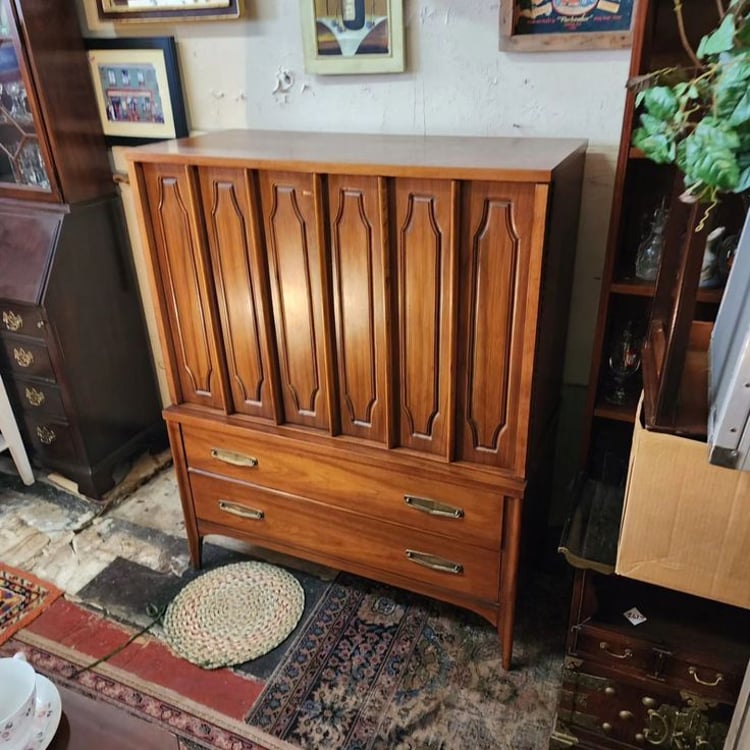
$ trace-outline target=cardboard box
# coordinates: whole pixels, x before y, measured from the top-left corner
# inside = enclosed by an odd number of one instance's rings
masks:
[[[750,473],[709,465],[706,443],[667,434],[648,431],[642,426],[640,406],[634,430],[615,570],[619,575],[750,609]]]

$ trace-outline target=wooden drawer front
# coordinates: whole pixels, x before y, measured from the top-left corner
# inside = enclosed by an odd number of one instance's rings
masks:
[[[12,302],[2,301],[0,305],[0,330],[12,333],[38,338],[44,338],[45,323],[42,317],[42,312],[40,308],[22,306]]]
[[[634,637],[630,638],[618,632],[584,624],[578,627],[575,654],[592,660],[608,668],[621,670],[640,677],[654,677],[658,679],[661,671],[660,656],[650,645]]]
[[[374,466],[357,463],[284,439],[255,433],[243,440],[217,432],[182,426],[188,467],[249,482],[257,485],[323,501],[329,504],[392,522],[439,534],[490,549],[500,547],[504,498],[494,490],[454,485],[397,471],[385,466]],[[236,465],[230,461],[242,461],[242,456],[257,460],[256,466]]]
[[[46,418],[43,414],[34,415],[24,414],[23,419],[23,426],[28,442],[35,453],[49,460],[70,460],[76,458],[76,451],[71,432],[71,426],[65,422]]]
[[[731,718],[732,706],[697,700],[665,685],[651,685],[600,674],[583,671],[592,665],[588,665],[579,670],[564,669],[557,716],[566,727],[565,734],[585,740],[587,732],[600,739],[602,747],[623,747],[609,742],[623,742],[628,747],[656,746],[673,749],[684,748],[707,750],[722,750],[723,738]]]
[[[334,559],[361,564],[488,601],[497,602],[499,586],[500,559],[499,552],[473,548],[455,541],[344,512],[323,504],[245,484],[192,473],[190,478],[198,524],[205,521],[239,531],[260,543],[265,540],[303,551],[319,552]],[[419,564],[419,559],[445,569],[439,570]],[[430,561],[429,555],[436,556],[442,562]]]
[[[32,413],[42,413],[48,417],[65,420],[66,414],[59,388],[45,381],[27,379],[19,376],[8,380],[5,384],[14,403],[20,411]]]
[[[742,659],[738,653],[738,663],[733,664],[712,662],[707,658],[695,657],[676,653],[666,662],[664,676],[669,684],[692,693],[697,693],[709,700],[716,701],[735,702],[739,692],[747,662],[747,653]]]
[[[9,335],[1,335],[0,340],[2,351],[2,365],[6,370],[28,377],[36,377],[54,381],[55,377],[47,348],[44,344],[26,337],[17,337]]]

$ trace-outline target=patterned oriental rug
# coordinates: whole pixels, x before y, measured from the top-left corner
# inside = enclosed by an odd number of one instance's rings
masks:
[[[51,584],[23,571],[7,566],[0,562],[0,644],[4,643],[17,631],[27,625],[37,617],[63,593]]]
[[[247,717],[248,723],[306,750],[540,750],[548,746],[561,670],[564,626],[553,611],[560,598],[551,580],[546,591],[535,590],[535,602],[526,602],[514,646],[514,670],[502,671],[498,638],[494,628],[469,612],[342,573],[333,584]]]

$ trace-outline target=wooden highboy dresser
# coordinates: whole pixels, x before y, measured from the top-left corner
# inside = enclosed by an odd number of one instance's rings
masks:
[[[194,565],[200,565],[200,542],[205,534],[229,535],[465,606],[490,620],[500,630],[504,667],[510,665],[522,510],[549,470],[548,449],[558,400],[574,257],[585,142],[572,140],[426,137],[230,131],[140,147],[129,152],[131,184],[137,194],[142,233],[148,249],[172,404],[165,410]]]

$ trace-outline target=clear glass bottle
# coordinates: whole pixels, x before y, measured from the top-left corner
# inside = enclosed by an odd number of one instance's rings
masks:
[[[657,278],[664,245],[664,235],[668,214],[666,205],[663,201],[655,210],[647,233],[641,242],[636,253],[635,266],[635,276],[644,281],[655,282]]]

